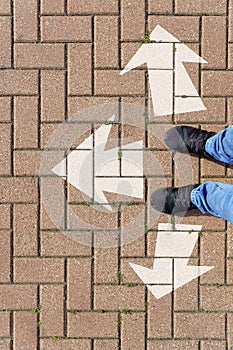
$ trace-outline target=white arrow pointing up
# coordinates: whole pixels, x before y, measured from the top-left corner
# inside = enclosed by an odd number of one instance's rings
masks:
[[[164,224],[160,223],[156,247],[155,252],[155,256],[152,270],[130,262],[130,265],[141,279],[147,286],[154,296],[158,299],[187,283],[210,270],[214,268],[214,266],[189,266],[188,262],[198,237],[198,232],[201,231],[202,226],[198,225],[176,225],[176,231],[172,231],[171,224]]]
[[[64,178],[72,185],[97,202],[102,204],[108,210],[113,211],[104,194],[104,191],[111,192],[138,198],[143,198],[143,142],[139,141],[125,145],[108,150],[105,150],[105,148],[112,125],[103,125],[99,128],[57,165],[52,170],[55,174]],[[109,119],[109,121],[114,121],[114,116]]]
[[[168,115],[202,110],[206,109],[193,84],[182,62],[207,63],[207,62],[172,35],[158,25],[153,31],[150,36],[151,40],[159,41],[159,43],[155,43],[143,44],[141,47],[132,58],[121,73],[121,75],[145,63],[147,64],[151,92],[154,112],[156,116]]]

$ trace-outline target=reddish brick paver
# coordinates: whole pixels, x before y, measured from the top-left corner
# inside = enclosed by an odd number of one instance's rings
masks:
[[[151,31],[159,24],[209,62],[200,66],[185,62],[186,69],[208,110],[174,115],[171,121],[178,124],[187,124],[216,132],[232,124],[233,104],[233,0],[92,0],[0,0],[0,267],[0,350],[129,350],[228,350],[233,346],[233,225],[221,219],[208,216],[185,217],[182,223],[203,225],[203,234],[196,244],[189,263],[216,267],[172,293],[158,300],[151,294],[129,265],[129,262],[152,268],[158,225],[150,227],[155,217],[155,211],[149,207],[144,211],[144,201],[112,213],[93,211],[84,203],[80,203],[81,193],[67,186],[68,205],[84,220],[82,235],[98,244],[103,236],[115,241],[124,236],[124,224],[130,222],[140,211],[149,231],[128,245],[108,248],[84,246],[60,232],[51,221],[45,209],[40,186],[43,180],[39,178],[40,161],[45,147],[53,131],[63,122],[79,111],[100,104],[120,101],[152,107],[151,96],[145,65],[123,76],[119,74],[140,47],[146,32]],[[146,200],[161,181],[155,175],[160,175],[155,163],[155,157],[162,168],[168,186],[179,185],[180,180],[173,159],[162,142],[155,137],[156,125],[152,123],[139,132],[125,127],[113,130],[114,137],[120,135],[134,141],[144,139],[148,151],[143,160],[146,176]],[[204,159],[192,158],[192,165],[195,182],[216,181],[232,183],[233,168]],[[97,225],[107,232],[93,232],[85,227],[85,221]],[[170,222],[169,215],[161,215],[160,222]],[[70,229],[74,229],[69,215],[66,223]]]

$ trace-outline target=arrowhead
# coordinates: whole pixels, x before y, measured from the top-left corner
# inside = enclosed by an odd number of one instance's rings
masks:
[[[173,286],[171,285],[156,285],[154,286],[147,286],[148,290],[154,295],[156,299],[159,299],[164,296],[171,293],[173,289]]]
[[[121,71],[120,76],[139,66],[145,63],[147,63],[148,70],[155,70],[157,69],[162,70],[164,69],[169,70],[173,70],[173,57],[175,54],[175,59],[176,65],[182,62],[187,62],[208,63],[206,61],[188,47],[180,42],[180,41],[160,26],[159,25],[155,27],[150,36],[150,39],[158,41],[158,43],[143,44],[128,63],[125,68]],[[174,50],[173,43],[175,43],[176,51],[174,55]],[[177,70],[177,67],[174,69]]]
[[[212,269],[215,267],[213,266],[192,266],[188,265],[188,259],[184,258],[184,259],[180,258],[176,258],[175,260],[174,258],[174,289],[176,289],[207,272]]]
[[[159,25],[158,24],[152,32],[151,31],[150,38],[152,40],[166,42],[181,42],[178,39],[168,32],[163,28]]]
[[[105,151],[105,147],[113,124],[109,123],[100,127],[64,159],[55,166],[52,170],[55,174],[64,178],[69,183],[88,196],[104,206],[108,211],[113,211],[105,196],[104,191],[117,193],[132,197],[143,198],[143,153],[133,151],[137,149],[142,151],[143,145],[142,141],[135,142],[122,146],[122,154],[121,158],[122,170],[124,179],[120,175],[119,147]],[[107,121],[114,121],[115,117],[114,115]],[[132,173],[136,177],[132,177]],[[127,175],[131,177],[125,177]]]
[[[177,43],[179,44],[175,44],[176,51],[175,56],[176,62],[186,62],[203,63],[209,63],[205,60],[186,45],[182,43]]]
[[[172,259],[168,258],[162,258],[156,259],[155,257],[154,262],[153,269],[146,268],[142,266],[133,263],[129,263],[130,265],[144,283],[145,284],[157,284],[161,283],[172,284]]]
[[[67,172],[66,169],[67,164],[66,163],[66,159],[63,159],[62,161],[55,166],[52,170],[52,172],[58,176],[64,178],[62,179],[66,179]]]
[[[139,277],[156,298],[158,299],[165,295],[170,293],[173,289],[175,290],[191,281],[201,275],[205,273],[214,268],[213,266],[188,266],[188,258],[174,258],[174,276],[173,273],[173,258],[164,258],[156,259],[155,257],[153,269],[146,268],[139,265],[133,263],[129,263],[130,265]]]
[[[68,183],[69,183],[82,192],[91,198],[93,198],[93,175],[91,170],[89,171],[89,175],[87,176],[85,169],[93,169],[93,145],[95,140],[95,148],[98,147],[100,148],[100,154],[105,147],[112,125],[109,125],[103,125],[95,131],[94,135],[95,136],[91,135],[86,139],[73,151],[64,159],[53,168],[52,170],[55,174],[64,178],[65,179],[67,178]],[[115,117],[114,115],[107,121],[114,121]],[[101,199],[105,198],[104,194]]]

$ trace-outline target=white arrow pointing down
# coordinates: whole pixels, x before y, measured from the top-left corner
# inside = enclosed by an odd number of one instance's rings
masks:
[[[154,262],[152,270],[130,262],[130,265],[134,270],[143,282],[156,298],[158,299],[184,285],[192,280],[214,268],[214,266],[192,266],[188,265],[188,262],[196,242],[198,238],[198,234],[201,230],[201,226],[197,225],[177,225],[176,231],[171,231],[171,224],[160,224],[155,252]]]

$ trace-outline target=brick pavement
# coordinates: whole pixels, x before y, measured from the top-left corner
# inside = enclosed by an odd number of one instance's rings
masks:
[[[195,264],[214,265],[215,269],[157,301],[129,266],[128,262],[135,262],[148,267],[152,266],[157,227],[153,227],[140,238],[126,246],[106,249],[84,246],[68,238],[56,229],[46,213],[42,203],[39,182],[39,167],[42,151],[53,130],[72,114],[89,106],[115,101],[134,102],[151,107],[151,98],[145,71],[139,68],[123,76],[119,74],[139,47],[146,31],[150,31],[158,24],[174,35],[209,62],[205,65],[185,64],[188,71],[208,111],[179,114],[173,117],[173,122],[199,126],[204,129],[218,131],[232,123],[233,97],[233,0],[105,0],[22,0],[0,0],[0,227],[0,350],[66,350],[70,349],[101,350],[131,349],[166,350],[175,349],[212,350],[230,349],[233,344],[233,225],[212,217],[185,217],[183,223],[203,225],[203,236],[199,238],[190,260]],[[120,229],[123,223],[131,220],[138,208],[130,207],[117,214],[94,216],[89,207],[75,205],[80,195],[68,191],[69,200],[86,220],[91,220],[106,229]],[[232,168],[208,161],[192,158],[195,181],[215,180],[232,183]],[[150,133],[154,126],[151,122],[146,133],[148,149],[153,149],[164,171],[168,185],[179,182],[170,154]],[[147,180],[148,196],[154,188],[153,167],[148,159],[147,169],[150,176]],[[148,226],[153,217],[154,212],[149,207],[146,217]],[[166,222],[171,219],[164,214],[160,220]]]

